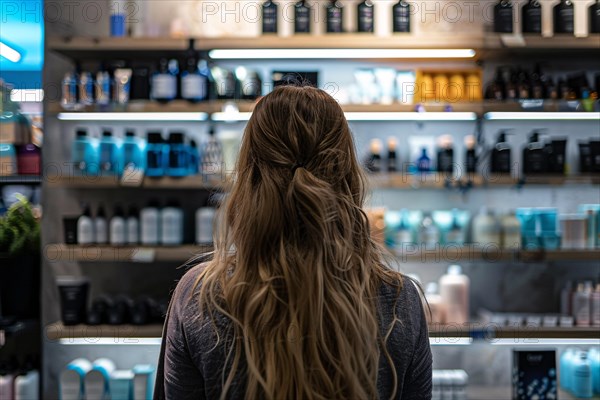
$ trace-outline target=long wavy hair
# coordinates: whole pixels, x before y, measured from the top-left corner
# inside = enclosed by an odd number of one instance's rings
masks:
[[[371,238],[368,218],[362,207],[366,194],[364,174],[357,160],[352,135],[342,110],[336,101],[323,90],[307,86],[282,86],[275,89],[258,102],[245,130],[231,191],[220,210],[220,219],[215,236],[215,254],[197,280],[200,285],[200,313],[209,315],[214,323],[214,312],[220,312],[231,320],[227,358],[223,372],[222,399],[226,398],[237,375],[244,373],[246,399],[377,399],[377,375],[381,355],[394,368],[385,344],[393,326],[380,332],[377,310],[379,286],[385,282],[401,290],[403,277],[385,264],[382,250]],[[394,397],[398,384],[394,381]]]

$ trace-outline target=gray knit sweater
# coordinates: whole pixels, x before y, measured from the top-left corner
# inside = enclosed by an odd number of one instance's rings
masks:
[[[154,400],[181,400],[218,399],[222,389],[222,373],[226,359],[225,338],[215,348],[216,340],[215,331],[207,317],[201,320],[198,312],[197,289],[193,289],[201,267],[195,267],[186,273],[178,285],[173,295],[164,329],[154,395]],[[397,304],[397,316],[401,322],[396,323],[387,343],[388,350],[394,362],[398,379],[398,389],[396,399],[411,400],[431,400],[431,388],[432,358],[429,343],[427,326],[420,297],[416,288],[407,280],[399,296]],[[380,329],[384,330],[391,323],[396,290],[384,285],[379,292],[380,308]],[[377,386],[380,399],[390,399],[392,383],[392,373],[386,361],[381,357]],[[245,381],[243,369],[236,378],[229,392],[228,399],[243,399]],[[226,318],[218,315],[216,320],[219,333],[228,332],[228,322]]]

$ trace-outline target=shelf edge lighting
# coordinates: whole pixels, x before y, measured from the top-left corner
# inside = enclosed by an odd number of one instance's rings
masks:
[[[159,346],[162,341],[160,337],[154,338],[131,338],[121,337],[107,338],[109,337],[102,338],[87,337],[83,338],[62,338],[58,340],[61,345],[83,345],[87,346],[92,345],[153,345]]]
[[[205,121],[208,119],[208,114],[201,112],[63,112],[58,114],[57,119],[64,121],[192,121],[190,122]]]
[[[349,121],[475,121],[477,117],[476,113],[470,112],[345,112],[346,119]]]
[[[475,49],[334,49],[326,49],[214,49],[209,52],[209,57],[216,60],[221,59],[442,59],[451,58],[464,59],[473,58],[476,54]]]
[[[489,112],[484,115],[484,119],[491,120],[571,120],[600,121],[600,112]]]

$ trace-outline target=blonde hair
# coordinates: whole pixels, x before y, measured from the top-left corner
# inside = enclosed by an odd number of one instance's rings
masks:
[[[392,326],[381,334],[377,310],[379,286],[385,282],[401,290],[402,276],[384,264],[381,249],[371,239],[368,219],[362,208],[365,197],[365,177],[356,157],[352,135],[342,110],[335,100],[324,91],[311,87],[284,86],[277,88],[258,102],[245,130],[232,188],[220,212],[221,223],[215,238],[215,254],[196,282],[200,285],[200,312],[209,316],[215,323],[214,312],[220,312],[231,320],[231,340],[223,374],[223,400],[237,376],[245,366],[245,399],[377,399],[377,380],[381,352],[393,370],[395,397],[397,386],[395,370],[385,345]]]

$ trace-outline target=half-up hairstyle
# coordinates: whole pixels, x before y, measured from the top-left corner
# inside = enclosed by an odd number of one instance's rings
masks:
[[[391,327],[385,332],[380,332],[377,308],[378,288],[385,282],[401,289],[402,277],[384,264],[381,248],[371,240],[369,222],[363,208],[366,192],[364,175],[356,156],[353,139],[342,109],[330,95],[314,87],[280,86],[258,102],[245,130],[232,188],[220,212],[220,222],[215,239],[215,255],[199,277],[201,312],[215,321],[214,313],[219,312],[231,320],[231,341],[228,346],[226,367],[223,371],[223,400],[238,374],[244,373],[246,399],[377,399],[377,379],[380,356],[385,357],[395,375],[395,370],[385,346]]]

